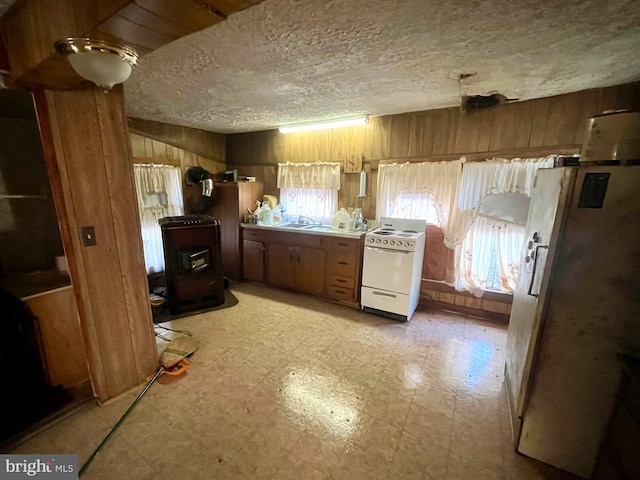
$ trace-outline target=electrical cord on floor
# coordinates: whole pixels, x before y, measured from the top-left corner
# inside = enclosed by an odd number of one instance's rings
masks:
[[[157,324],[153,326],[161,328],[165,330],[184,334],[188,336],[192,336],[192,332],[188,331],[189,330],[174,329]]]

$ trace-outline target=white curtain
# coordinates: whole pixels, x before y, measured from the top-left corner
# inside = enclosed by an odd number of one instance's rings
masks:
[[[540,168],[553,168],[555,155],[541,158],[519,159],[508,160],[502,159],[495,159],[484,162],[465,163],[462,172],[462,176],[445,233],[445,243],[450,249],[462,243],[477,214],[483,199],[490,194],[515,193],[520,193],[530,196],[536,171]]]
[[[319,189],[340,190],[340,163],[334,163],[323,162],[313,163],[288,163],[278,165],[277,188],[281,189],[286,188]]]
[[[444,227],[448,223],[450,211],[461,178],[462,160],[455,161],[391,164],[380,164],[378,173],[377,186],[377,202],[376,215],[378,222],[381,217],[414,218],[426,219],[428,223],[432,223]]]
[[[487,290],[507,292],[513,292],[517,281],[521,250],[524,240],[525,226],[489,217],[479,214],[476,218],[461,245],[456,247],[455,262],[455,278],[454,285],[457,290],[466,290],[479,297]]]
[[[455,248],[455,287],[459,290],[467,290],[479,297],[486,290],[497,290],[505,292],[513,292],[517,279],[521,250],[524,240],[524,225],[498,218],[479,214],[483,201],[491,195],[498,195],[508,193],[518,193],[530,196],[536,172],[540,168],[553,168],[555,156],[540,158],[504,160],[496,159],[485,162],[468,163],[464,165],[461,180],[445,234],[445,244],[450,248]]]
[[[329,221],[338,208],[338,191],[340,187],[340,164],[324,162],[310,163],[287,163],[278,165],[277,186],[280,190],[281,202],[286,210],[287,219],[295,222],[300,214],[324,222]]]
[[[331,219],[333,214],[338,210],[338,190],[328,189],[282,188],[280,195],[280,201],[285,207],[288,221],[297,221],[299,215],[307,216],[324,223]]]
[[[183,204],[181,174],[180,169],[176,167],[161,165],[150,165],[134,164],[134,177],[141,224],[142,236],[146,270],[148,274],[164,271],[164,257],[161,231],[158,220],[168,216],[179,216],[184,214]]]

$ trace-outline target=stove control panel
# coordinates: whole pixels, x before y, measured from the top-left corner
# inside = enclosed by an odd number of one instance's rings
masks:
[[[369,246],[373,246],[383,248],[399,250],[407,251],[411,251],[415,249],[415,240],[411,239],[410,240],[398,239],[376,238],[372,236],[368,236],[365,241],[365,245]]]

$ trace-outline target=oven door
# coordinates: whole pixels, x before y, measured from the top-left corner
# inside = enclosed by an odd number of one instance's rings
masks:
[[[413,251],[404,251],[368,246],[364,249],[362,282],[363,286],[389,291],[408,294],[411,290],[413,279],[413,265],[415,254]]]

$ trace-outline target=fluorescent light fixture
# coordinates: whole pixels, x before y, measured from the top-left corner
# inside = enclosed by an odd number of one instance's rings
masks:
[[[285,126],[279,128],[280,133],[290,133],[315,130],[336,128],[352,126],[357,126],[366,125],[368,122],[368,115],[362,115],[364,116],[350,117],[325,121],[321,122],[311,122]]]

